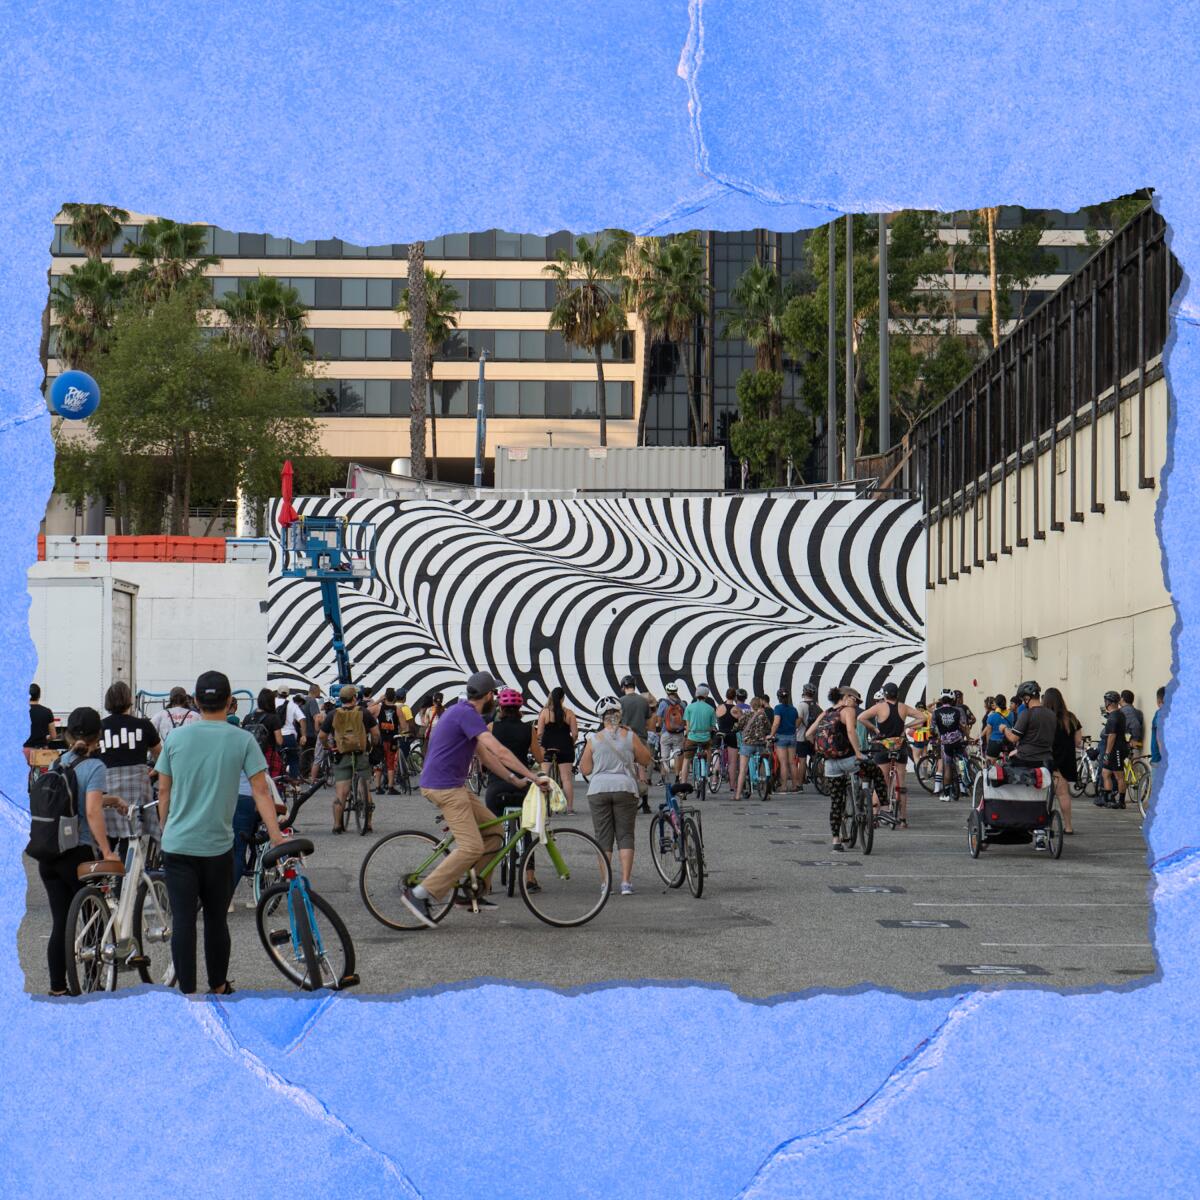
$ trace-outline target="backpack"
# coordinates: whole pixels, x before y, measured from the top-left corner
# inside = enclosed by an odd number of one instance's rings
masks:
[[[395,731],[398,715],[396,707],[385,703],[381,706],[378,717],[380,732],[388,736]]]
[[[80,838],[77,777],[73,766],[60,763],[56,763],[34,781],[30,789],[30,809],[31,821],[30,838],[25,853],[37,861],[51,861],[79,845]]]
[[[834,708],[824,713],[814,731],[813,746],[816,753],[824,759],[843,759],[851,756],[853,752],[845,726],[841,718],[841,710]]]
[[[678,701],[669,702],[664,714],[664,728],[666,732],[674,734],[683,733],[686,727],[683,705]]]
[[[333,734],[338,753],[359,753],[366,750],[367,740],[363,711],[357,707],[349,708],[340,707],[334,712],[333,725]]]
[[[264,719],[267,714],[256,708],[245,720],[242,724],[242,729],[252,734],[264,756],[271,745],[273,740],[270,730],[265,726]]]

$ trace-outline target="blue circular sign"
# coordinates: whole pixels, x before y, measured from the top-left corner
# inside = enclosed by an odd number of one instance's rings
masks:
[[[78,420],[88,417],[97,409],[100,401],[100,392],[97,382],[85,372],[77,370],[69,370],[56,377],[51,388],[51,402],[53,410],[65,419]]]

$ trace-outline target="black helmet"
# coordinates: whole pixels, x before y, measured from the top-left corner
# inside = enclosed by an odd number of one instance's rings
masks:
[[[634,688],[636,685],[634,677],[627,675],[621,680],[620,686],[623,688]]]
[[[748,693],[746,689],[739,688],[736,693],[736,699],[740,702],[745,702],[748,697]]]
[[[1027,681],[1020,684],[1017,690],[1017,699],[1040,698],[1041,692],[1040,685],[1035,681]]]
[[[1113,690],[1105,691],[1103,699],[1106,705],[1112,704],[1119,705],[1121,702],[1120,694]]]
[[[889,700],[895,700],[898,696],[898,688],[896,684],[888,682],[884,685],[882,689],[883,696]]]

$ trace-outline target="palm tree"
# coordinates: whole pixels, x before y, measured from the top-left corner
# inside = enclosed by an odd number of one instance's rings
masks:
[[[560,249],[556,261],[543,269],[555,279],[556,299],[549,320],[549,329],[560,331],[567,343],[590,351],[594,355],[597,377],[596,388],[600,446],[607,446],[607,421],[602,351],[605,346],[614,344],[627,329],[627,315],[618,297],[620,289],[620,261],[623,245],[621,239],[605,242],[598,236],[592,239],[580,236],[576,242],[576,254]]]
[[[185,281],[202,278],[205,268],[220,262],[216,256],[202,254],[206,231],[203,225],[178,223],[172,220],[155,218],[147,222],[142,228],[139,244],[126,243],[126,251],[139,262],[130,275],[131,284],[146,303],[152,303],[169,295]]]
[[[747,268],[732,289],[730,298],[734,308],[725,325],[723,336],[743,340],[754,348],[757,370],[781,371],[783,346],[782,319],[789,297],[782,286],[778,275],[773,267],[756,262]]]
[[[998,278],[996,244],[996,229],[1000,209],[996,207],[985,207],[981,211],[986,231],[989,267],[989,293],[991,314],[992,344],[993,349],[999,346]]]
[[[621,241],[621,279],[622,301],[626,309],[635,312],[642,336],[643,349],[642,362],[642,377],[636,445],[644,445],[650,391],[651,369],[651,346],[664,332],[652,323],[651,300],[651,282],[656,274],[660,238],[624,235]]]
[[[432,395],[432,366],[436,355],[442,351],[453,330],[458,327],[458,305],[460,297],[456,289],[446,281],[445,273],[425,268],[426,316],[425,326],[427,335],[429,370],[429,408],[432,448],[432,479],[438,479],[438,460],[436,426],[436,409]],[[405,324],[411,328],[409,317],[409,292],[406,287],[395,310],[403,319]]]
[[[284,357],[303,358],[312,354],[313,346],[306,334],[305,315],[307,311],[295,288],[284,284],[275,276],[265,276],[260,273],[257,279],[249,283],[244,294],[228,294],[218,302],[217,307],[227,318],[227,338],[231,344],[242,349],[263,365],[269,365]]]
[[[693,341],[696,320],[706,315],[711,286],[707,278],[704,254],[699,238],[694,232],[667,237],[650,251],[651,258],[650,269],[641,287],[644,298],[645,319],[650,327],[666,337],[679,349],[684,361],[694,444],[699,445],[711,439],[711,430],[706,436],[695,396]]]
[[[82,264],[71,269],[51,291],[49,302],[58,321],[57,330],[58,343],[56,357],[71,368],[84,367],[103,346],[111,328],[124,286],[124,278],[112,269],[111,264],[90,258]]]
[[[411,345],[410,465],[410,472],[413,478],[422,481],[428,476],[425,449],[425,401],[429,378],[429,344],[427,324],[428,303],[424,259],[424,241],[410,243],[408,255],[408,284]]]
[[[112,205],[67,203],[62,205],[62,214],[69,218],[67,228],[71,240],[83,250],[88,259],[100,260],[104,250],[122,233],[122,225],[129,221],[130,213]]]

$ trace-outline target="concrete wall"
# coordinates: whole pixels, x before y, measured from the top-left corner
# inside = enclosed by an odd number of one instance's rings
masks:
[[[31,578],[52,578],[83,574],[126,580],[138,586],[134,617],[135,657],[135,689],[166,691],[178,684],[191,690],[199,673],[209,668],[225,671],[234,686],[257,692],[267,679],[267,614],[259,608],[267,599],[267,563],[225,563],[215,564],[85,561],[79,563],[56,561],[34,563],[29,572]],[[102,696],[90,701],[98,707]]]
[[[1057,456],[1045,451],[1037,460],[1043,541],[1032,536],[1032,491],[1034,463],[1021,468],[1022,530],[1029,546],[1017,547],[1015,477],[1008,475],[1005,523],[1012,554],[1000,554],[1000,487],[993,485],[991,529],[997,560],[928,592],[927,618],[930,696],[944,686],[961,687],[978,714],[984,696],[1032,677],[1043,686],[1059,685],[1069,705],[1092,731],[1105,689],[1132,689],[1145,713],[1153,711],[1155,690],[1169,681],[1173,608],[1164,584],[1155,517],[1166,453],[1167,397],[1165,380],[1148,387],[1146,472],[1156,486],[1140,489],[1137,476],[1138,417],[1136,396],[1121,403],[1121,476],[1129,501],[1114,501],[1112,444],[1114,414],[1101,416],[1098,423],[1098,500],[1106,507],[1103,514],[1091,513],[1091,428],[1077,431],[1076,506],[1084,521],[1070,520],[1070,445],[1060,441]],[[937,536],[943,536],[943,564],[959,566],[959,520],[930,528],[931,577],[937,578]],[[1062,532],[1049,531],[1049,487],[1055,485]],[[976,521],[981,555],[986,542],[986,506],[981,496]],[[1038,638],[1036,661],[1023,655],[1022,638]],[[966,526],[967,566],[973,558],[973,531],[969,514]]]

